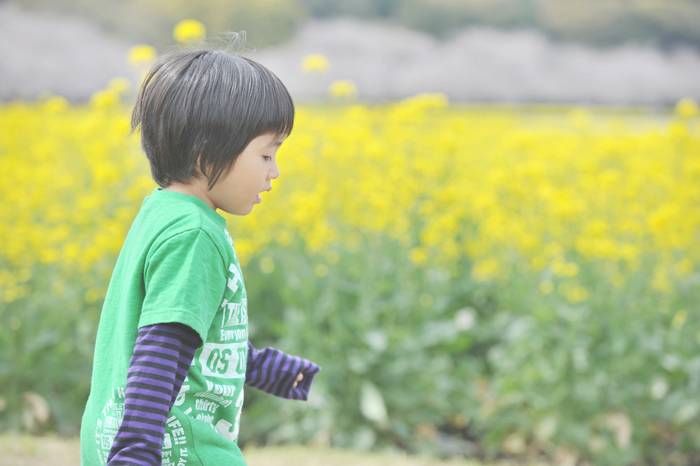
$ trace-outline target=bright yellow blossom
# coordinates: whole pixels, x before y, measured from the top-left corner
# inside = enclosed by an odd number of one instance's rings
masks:
[[[136,45],[131,48],[128,52],[127,56],[127,60],[128,64],[136,68],[140,68],[149,64],[155,60],[157,56],[155,48],[149,45]]]
[[[111,79],[108,85],[108,89],[121,94],[125,94],[129,92],[132,88],[131,82],[127,78],[121,77]]]
[[[586,303],[592,293],[607,286],[622,293],[640,271],[646,273],[650,290],[663,294],[694,278],[699,261],[700,206],[700,139],[689,121],[675,120],[685,131],[667,131],[667,121],[650,117],[599,114],[593,109],[577,110],[567,119],[568,110],[526,115],[511,110],[450,104],[443,95],[423,95],[386,105],[353,104],[323,108],[299,106],[294,131],[279,151],[281,176],[258,210],[244,218],[228,216],[228,223],[242,265],[257,257],[262,273],[275,271],[270,248],[295,248],[317,256],[316,277],[329,276],[352,255],[390,240],[407,264],[417,268],[444,269],[453,275],[470,273],[476,281],[499,281],[514,271],[532,277],[533,291],[550,299],[561,298],[573,304]],[[13,302],[25,294],[23,278],[36,266],[53,267],[70,277],[107,277],[143,198],[155,188],[137,136],[129,138],[129,108],[121,101],[130,84],[119,79],[93,97],[90,105],[73,105],[59,96],[32,103],[11,103],[0,106],[0,169],[13,183],[0,184],[0,259],[7,274],[0,273],[0,301]],[[87,291],[97,285],[87,282],[81,296],[88,301],[104,295]],[[338,95],[357,94],[354,84]],[[591,276],[603,282],[603,287],[587,282]],[[55,285],[63,293],[68,285]]]
[[[672,321],[672,324],[673,328],[678,330],[682,328],[685,323],[687,319],[687,311],[685,310],[679,310],[675,315]]]
[[[329,63],[328,58],[321,54],[312,54],[304,57],[301,63],[301,69],[303,72],[308,74],[316,72],[321,73],[326,73],[329,68]]]
[[[336,80],[331,83],[328,90],[330,96],[336,98],[352,98],[356,97],[358,93],[357,88],[354,82],[350,80]]]
[[[269,257],[265,257],[260,260],[260,268],[263,273],[267,274],[272,273],[275,269],[275,263],[273,259]]]
[[[695,100],[691,98],[687,97],[682,99],[676,104],[675,109],[675,114],[681,117],[686,118],[691,118],[696,117],[700,115],[700,108]]]
[[[176,41],[183,44],[189,44],[205,40],[206,34],[206,27],[201,22],[191,19],[187,19],[179,22],[175,27],[173,31],[173,36]]]

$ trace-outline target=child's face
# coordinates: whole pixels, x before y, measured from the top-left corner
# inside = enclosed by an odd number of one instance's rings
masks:
[[[280,176],[280,170],[277,164],[277,152],[284,139],[274,134],[264,134],[253,139],[238,157],[231,170],[225,177],[220,178],[211,190],[207,192],[207,196],[216,209],[220,209],[234,215],[247,215],[253,210],[253,206],[262,200],[259,193],[272,190],[271,181]]]
[[[241,216],[249,214],[255,205],[261,202],[260,192],[272,190],[271,180],[278,178],[280,173],[276,160],[276,153],[285,138],[273,134],[265,134],[254,138],[238,157],[228,175],[219,179],[213,188],[206,194],[215,209],[220,209],[228,213]]]

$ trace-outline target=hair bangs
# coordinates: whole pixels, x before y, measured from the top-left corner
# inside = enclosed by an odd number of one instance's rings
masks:
[[[254,95],[256,112],[254,133],[258,135],[273,133],[281,137],[286,137],[292,132],[295,110],[292,99],[286,88],[276,75],[261,65],[246,58],[244,58],[259,76],[258,88],[259,92]]]
[[[226,176],[232,168],[236,158],[252,140],[261,135],[272,133],[282,138],[287,136],[292,132],[295,109],[292,99],[286,88],[276,75],[262,65],[248,58],[223,52],[214,52],[212,70],[212,85],[206,88],[207,98],[202,98],[202,102],[215,102],[206,113],[207,124],[200,129],[208,135],[202,142],[203,147],[200,164],[200,170],[208,179],[211,189],[221,176]],[[211,169],[211,173],[206,173],[206,167]]]

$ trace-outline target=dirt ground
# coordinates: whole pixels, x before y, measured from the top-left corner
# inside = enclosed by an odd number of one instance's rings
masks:
[[[250,466],[446,466],[480,466],[481,463],[470,461],[454,461],[446,462],[432,459],[413,457],[380,455],[296,446],[289,447],[271,447],[244,450],[244,455]],[[23,435],[2,435],[0,439],[0,451],[2,451],[1,466],[80,466],[79,439],[63,439],[55,437],[34,437]],[[507,466],[504,462],[501,466]]]

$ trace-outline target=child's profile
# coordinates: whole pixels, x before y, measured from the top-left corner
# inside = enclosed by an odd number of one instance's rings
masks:
[[[152,465],[157,464],[246,465],[237,443],[245,384],[287,399],[306,399],[318,365],[274,348],[255,349],[248,340],[248,305],[243,276],[226,220],[217,210],[236,215],[248,215],[262,199],[260,193],[272,189],[272,182],[280,176],[275,154],[293,128],[294,106],[287,89],[271,71],[250,59],[223,50],[176,50],[161,57],[145,77],[132,114],[132,130],[140,129],[142,147],[150,163],[152,177],[159,186],[145,200],[129,231],[112,274],[97,332],[91,389],[81,425],[81,448],[83,465],[114,464]]]

